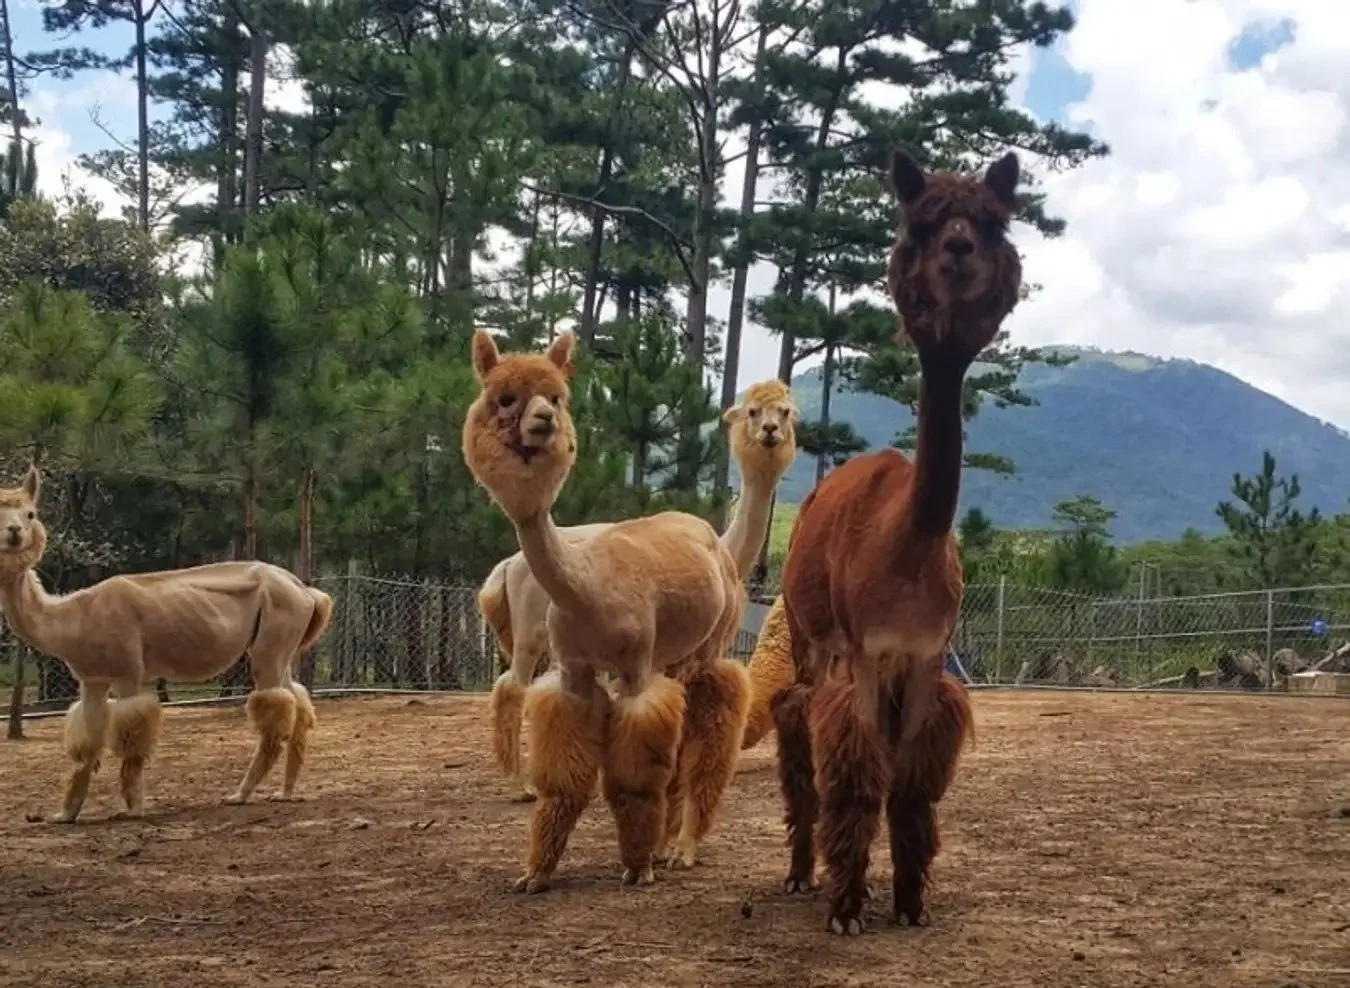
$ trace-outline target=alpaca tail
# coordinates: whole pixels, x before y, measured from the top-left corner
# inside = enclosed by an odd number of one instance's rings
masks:
[[[330,624],[333,608],[332,598],[326,593],[313,587],[306,588],[312,599],[314,608],[307,627],[297,650],[297,654],[303,654],[310,649],[325,632]]]
[[[774,727],[771,706],[774,695],[793,684],[794,670],[787,621],[781,594],[774,602],[767,614],[747,669],[751,685],[750,709],[741,745],[742,751],[753,747]]]
[[[511,615],[506,578],[508,564],[516,557],[511,557],[497,564],[490,573],[479,591],[478,602],[485,621],[492,629],[498,641],[500,649],[509,660],[514,653],[514,644],[511,629]]]

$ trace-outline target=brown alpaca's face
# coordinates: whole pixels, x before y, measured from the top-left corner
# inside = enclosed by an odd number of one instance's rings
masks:
[[[491,335],[479,330],[474,337],[474,368],[482,389],[466,416],[463,435],[463,452],[471,471],[508,515],[517,520],[549,510],[576,457],[576,434],[568,406],[570,398],[571,354],[575,339],[570,333],[559,337],[546,354],[499,354]]]
[[[781,477],[791,465],[796,455],[795,425],[799,419],[799,413],[790,392],[779,380],[751,385],[743,402],[727,410],[723,417],[729,425],[731,451],[743,469],[774,474],[776,479]]]
[[[40,559],[45,543],[45,530],[37,515],[37,503],[40,491],[40,477],[36,469],[30,466],[19,488],[0,489],[0,574],[9,575],[32,567]]]
[[[902,205],[905,220],[903,234],[893,250],[888,269],[888,287],[905,322],[905,328],[921,351],[955,329],[960,335],[947,343],[971,359],[992,340],[1001,321],[1018,301],[1022,269],[1015,249],[1006,238],[1015,207],[1019,168],[1016,156],[1010,153],[993,164],[982,179],[949,173],[925,175],[904,153],[897,153],[892,161],[891,182]]]

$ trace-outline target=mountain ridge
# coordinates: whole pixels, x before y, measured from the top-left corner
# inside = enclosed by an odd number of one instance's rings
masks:
[[[1039,403],[1035,406],[998,408],[990,401],[967,426],[967,450],[1011,457],[1018,471],[1010,478],[971,468],[964,472],[960,511],[980,506],[1000,528],[1050,528],[1054,503],[1082,493],[1092,494],[1117,513],[1111,532],[1119,543],[1178,538],[1188,527],[1213,535],[1225,530],[1215,510],[1220,500],[1230,500],[1233,473],[1250,475],[1260,470],[1262,450],[1272,451],[1280,475],[1298,474],[1303,492],[1297,504],[1304,512],[1316,506],[1325,514],[1344,513],[1350,493],[1350,433],[1306,413],[1220,369],[1194,360],[1062,345],[1043,348],[1078,358],[1067,366],[1028,365],[1017,386]],[[851,423],[872,451],[885,446],[914,422],[909,409],[885,397],[851,391],[838,387],[831,402],[834,421]],[[814,485],[816,458],[801,453],[779,491],[780,500],[797,503]],[[805,420],[819,417],[821,376],[815,368],[793,379],[793,389]]]

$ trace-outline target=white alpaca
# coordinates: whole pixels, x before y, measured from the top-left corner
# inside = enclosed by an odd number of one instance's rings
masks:
[[[66,596],[48,595],[34,569],[46,547],[46,532],[37,514],[41,477],[31,466],[18,489],[0,489],[0,594],[12,631],[26,644],[65,663],[80,684],[80,698],[67,711],[64,747],[75,764],[56,823],[75,821],[106,745],[121,759],[120,785],[126,816],[139,816],[143,807],[143,769],[158,739],[162,713],[152,687],[160,677],[175,682],[204,682],[250,656],[254,686],[245,708],[260,738],[250,766],[229,803],[243,803],[286,750],[282,798],[291,798],[316,718],[305,687],[292,679],[292,663],[322,635],[331,619],[332,599],[283,569],[262,562],[227,562],[163,572],[115,576]]]

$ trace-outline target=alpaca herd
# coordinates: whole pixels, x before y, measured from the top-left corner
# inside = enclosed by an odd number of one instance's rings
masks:
[[[888,450],[853,458],[827,475],[803,501],[789,541],[781,596],[773,603],[748,668],[727,657],[747,604],[745,581],[766,540],[774,491],[796,457],[798,413],[788,387],[777,380],[754,385],[724,417],[744,488],[724,533],[693,514],[671,511],[625,521],[559,528],[550,513],[577,457],[570,395],[575,337],[562,333],[543,354],[501,352],[489,332],[475,332],[471,360],[480,390],[463,424],[462,453],[473,476],[515,528],[520,551],[497,565],[479,590],[480,609],[510,667],[494,684],[490,707],[492,755],[521,798],[532,802],[527,856],[517,891],[547,891],[578,821],[598,788],[616,823],[623,885],[651,884],[657,861],[676,869],[694,866],[743,751],[774,730],[790,854],[785,893],[815,889],[818,850],[826,870],[829,931],[860,934],[869,855],[884,808],[890,832],[895,921],[923,924],[929,867],[940,846],[935,807],[951,784],[961,750],[974,733],[971,707],[962,685],[944,672],[943,655],[962,602],[963,576],[952,530],[962,463],[962,390],[966,373],[1017,301],[1022,271],[1006,233],[1017,204],[1018,158],[1008,153],[979,177],[925,172],[897,152],[888,175],[905,220],[887,268],[887,286],[921,370],[915,457]],[[45,549],[38,471],[31,467],[18,488],[0,491],[0,598],[15,636],[69,666],[81,689],[65,721],[65,748],[74,765],[56,823],[76,820],[105,747],[118,756],[124,816],[143,809],[143,770],[160,733],[155,681],[204,682],[248,656],[254,681],[246,711],[259,741],[244,778],[227,802],[245,802],[285,752],[281,798],[292,798],[316,715],[306,690],[293,678],[298,658],[324,634],[332,615],[332,599],[275,565],[234,561],[159,573],[117,576],[62,598],[46,594],[34,569]]]

